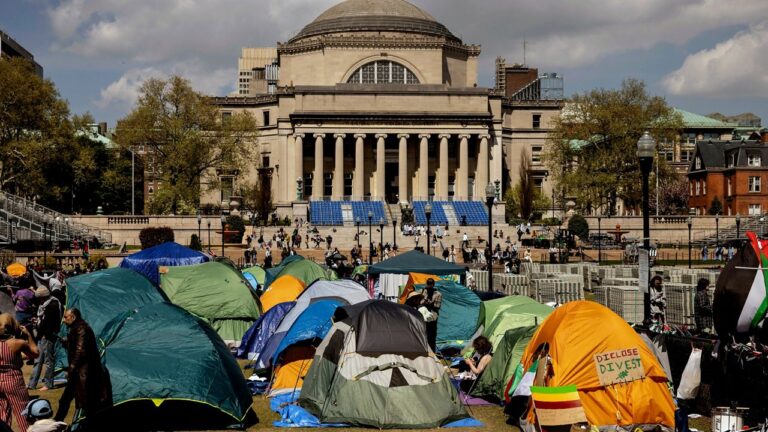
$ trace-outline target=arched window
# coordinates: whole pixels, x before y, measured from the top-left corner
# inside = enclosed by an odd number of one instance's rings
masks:
[[[381,60],[368,63],[356,70],[350,77],[347,82],[349,83],[372,84],[396,83],[405,84],[419,84],[419,81],[415,74],[407,68],[400,64],[389,60]]]

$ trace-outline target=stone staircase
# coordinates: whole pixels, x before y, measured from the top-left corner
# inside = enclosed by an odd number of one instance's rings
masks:
[[[442,207],[449,225],[452,226],[458,226],[459,224],[458,218],[456,214],[455,210],[452,204],[448,203],[449,204],[443,204]]]
[[[739,233],[739,237],[743,239],[746,238],[745,233],[749,231],[755,232],[759,236],[764,236],[768,235],[768,216],[762,215],[741,217]],[[721,224],[719,231],[719,238],[721,243],[727,240],[737,238],[736,226],[735,224],[724,226]],[[713,245],[717,242],[718,235],[711,235],[701,239],[694,239],[692,244],[700,246],[704,244]],[[761,218],[765,218],[764,222],[759,221]]]
[[[348,226],[346,227],[354,226],[355,223],[353,214],[352,205],[348,203],[341,205],[342,214],[343,226]]]

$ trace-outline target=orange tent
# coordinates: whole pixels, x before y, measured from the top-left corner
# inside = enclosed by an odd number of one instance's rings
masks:
[[[283,275],[270,284],[269,289],[259,298],[262,305],[263,313],[265,313],[274,306],[281,303],[293,301],[305,290],[305,283],[291,275]]]
[[[12,277],[19,277],[23,275],[27,272],[27,268],[23,265],[19,263],[16,262],[9,265],[8,265],[6,269],[8,274]]]
[[[433,275],[418,273],[409,273],[409,278],[399,298],[399,303],[404,304],[407,298],[408,294],[414,291],[416,285],[421,285],[426,284],[427,279],[431,278],[437,281],[441,277]]]
[[[597,303],[588,301],[574,301],[561,306],[545,319],[530,341],[522,358],[523,370],[530,370],[537,348],[546,342],[549,346],[552,374],[545,384],[549,387],[576,385],[589,423],[596,426],[646,424],[660,424],[673,429],[675,407],[667,383],[668,379],[655,356],[639,336],[623,319],[607,308]],[[535,415],[531,412],[528,419],[533,420]]]
[[[271,386],[270,395],[278,394],[287,390],[291,391],[302,388],[303,380],[310,368],[316,349],[312,346],[291,346],[283,354],[280,363],[276,366],[273,381]]]

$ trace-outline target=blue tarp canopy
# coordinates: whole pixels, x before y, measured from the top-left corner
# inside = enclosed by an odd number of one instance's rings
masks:
[[[389,274],[407,274],[414,272],[441,276],[448,275],[463,275],[467,272],[464,267],[453,264],[441,259],[413,250],[388,259],[368,267],[368,271],[369,275],[376,275],[384,273]]]
[[[160,281],[159,272],[158,270],[160,266],[184,266],[198,264],[209,261],[210,257],[198,251],[196,251],[173,242],[168,242],[149,248],[125,257],[119,266],[133,270],[143,275],[158,287]]]
[[[273,356],[272,363],[276,364],[281,353],[290,346],[297,343],[316,339],[323,340],[333,323],[332,318],[337,307],[345,305],[342,301],[335,299],[325,299],[313,303],[301,314],[288,331],[280,343]]]
[[[259,352],[265,347],[267,342],[280,324],[283,318],[294,306],[296,302],[285,302],[277,305],[271,308],[254,323],[248,330],[243,337],[241,343],[238,348],[236,357],[242,359],[255,360]]]

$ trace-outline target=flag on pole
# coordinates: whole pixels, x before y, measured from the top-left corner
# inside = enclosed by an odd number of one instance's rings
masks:
[[[513,397],[522,396],[531,396],[531,387],[533,384],[538,364],[538,359],[531,364],[528,370],[524,373],[523,365],[520,363],[515,370],[513,378],[510,380],[506,394],[508,401]]]
[[[573,385],[560,387],[542,387],[532,386],[530,389],[535,411],[540,426],[555,426],[568,425],[587,421],[578,393],[577,387]]]

